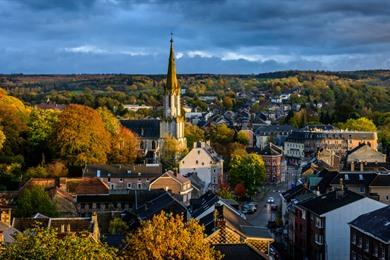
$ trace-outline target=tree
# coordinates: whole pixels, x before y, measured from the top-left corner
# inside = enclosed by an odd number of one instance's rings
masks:
[[[174,216],[162,212],[158,215],[155,215],[152,219],[141,223],[141,227],[127,237],[126,240],[127,247],[124,253],[125,257],[131,259],[191,259],[221,259],[221,254],[213,249],[209,243],[205,240],[204,229],[196,220],[192,219],[187,222],[183,222],[183,217],[178,215]]]
[[[100,116],[104,123],[105,128],[111,135],[115,135],[120,129],[120,123],[118,119],[114,116],[110,110],[105,107],[99,107],[96,111],[98,112]]]
[[[46,157],[50,158],[51,154],[49,151],[48,142],[53,136],[56,124],[58,123],[58,117],[61,112],[57,110],[47,109],[33,109],[30,115],[28,122],[28,140],[30,145],[28,148],[29,151],[27,160],[28,160],[34,165],[38,163],[42,163],[45,161]]]
[[[166,170],[172,170],[178,166],[177,164],[180,159],[184,153],[185,152],[185,148],[181,147],[181,145],[178,140],[171,136],[165,136],[163,140],[163,146],[161,150],[161,160]]]
[[[235,185],[234,191],[236,195],[240,198],[244,197],[246,193],[246,191],[245,187],[243,183],[239,183]]]
[[[63,177],[68,175],[68,169],[63,161],[59,160],[55,160],[46,166],[46,170],[48,175],[52,177]]]
[[[71,165],[83,165],[89,163],[106,163],[107,159],[107,155],[110,150],[110,145],[111,139],[98,112],[86,106],[72,104],[65,109],[60,116],[56,129],[53,146],[56,148],[58,155]]]
[[[89,236],[81,236],[73,233],[58,237],[57,230],[53,229],[36,228],[17,234],[15,240],[12,244],[0,246],[0,259],[42,259],[65,260],[88,259],[105,259],[110,260],[116,259],[116,249],[112,248],[107,245],[96,241]]]
[[[38,212],[47,216],[53,217],[57,215],[57,211],[56,210],[53,202],[45,191],[41,186],[33,186],[30,188],[25,188],[21,194],[17,199],[16,204],[17,205],[16,210],[16,216],[21,217],[30,217]]]
[[[254,195],[257,190],[257,188],[264,184],[265,176],[265,170],[264,163],[262,157],[253,153],[252,153],[242,156],[237,155],[232,157],[229,167],[229,180],[232,185],[236,185],[240,183],[244,185],[246,189],[246,193],[250,196]]]
[[[375,132],[377,129],[375,125],[372,120],[369,119],[364,117],[360,117],[362,118],[354,119],[348,119],[346,122],[341,124],[340,127],[340,128],[345,129],[361,131],[368,131]]]
[[[234,199],[234,197],[228,186],[224,186],[220,188],[217,194],[218,194],[218,196],[224,199]]]
[[[234,134],[234,130],[229,128],[226,124],[218,124],[220,125],[213,126],[211,130],[210,137],[210,139],[212,143],[227,144],[233,142]]]
[[[49,109],[33,109],[30,116],[28,123],[29,130],[28,134],[28,138],[30,142],[33,146],[41,146],[47,144],[48,140],[52,135],[55,129],[55,125],[56,125],[58,121],[58,117],[61,112],[57,110]]]
[[[204,130],[195,125],[194,125],[190,123],[186,123],[185,126],[185,136],[187,140],[187,146],[190,150],[193,146],[193,144],[194,142],[203,141],[205,140],[205,134]]]
[[[4,143],[6,139],[6,137],[3,131],[0,129],[0,151],[3,147]]]
[[[27,169],[25,175],[24,173],[23,179],[26,181],[30,179],[31,178],[44,178],[48,176],[47,170],[44,166],[40,165],[39,165],[35,167],[31,167]]]
[[[116,217],[110,221],[109,228],[109,233],[112,234],[125,234],[128,230],[129,228],[125,221],[118,217]]]
[[[249,132],[247,131],[242,130],[240,131],[239,131],[236,138],[238,142],[244,145],[248,145],[250,140]]]
[[[223,99],[223,105],[226,110],[231,110],[233,107],[234,103],[232,98],[228,96],[225,96]]]
[[[117,163],[128,164],[133,163],[138,156],[139,148],[139,140],[137,136],[131,131],[124,127],[120,127],[118,131],[114,136],[112,140],[111,150],[109,158],[112,163]]]

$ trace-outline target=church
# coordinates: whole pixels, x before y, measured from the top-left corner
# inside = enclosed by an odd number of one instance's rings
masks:
[[[184,130],[185,120],[181,108],[181,89],[177,80],[175,60],[173,46],[173,40],[171,37],[170,44],[170,51],[167,76],[163,94],[163,114],[161,119],[128,120],[121,120],[122,125],[137,134],[140,139],[140,148],[149,162],[156,162],[159,157],[160,151],[163,145],[163,141],[164,137],[169,136],[175,137],[184,148],[186,145],[186,139],[184,135]]]

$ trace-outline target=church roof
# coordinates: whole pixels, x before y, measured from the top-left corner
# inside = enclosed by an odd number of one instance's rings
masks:
[[[180,87],[177,79],[176,72],[175,60],[173,46],[173,40],[171,37],[170,44],[170,52],[168,70],[167,77],[166,86],[164,90],[165,93],[171,93],[175,95],[179,95],[180,91]]]
[[[122,125],[138,135],[140,138],[151,139],[159,139],[160,137],[160,120],[156,119],[145,119],[143,120],[122,120],[120,121]]]

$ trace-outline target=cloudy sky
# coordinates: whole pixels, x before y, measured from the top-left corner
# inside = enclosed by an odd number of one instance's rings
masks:
[[[390,0],[143,0],[0,0],[0,73],[165,73],[168,57],[170,32],[174,33],[177,67],[178,73],[256,73],[292,69],[329,70],[390,69]]]

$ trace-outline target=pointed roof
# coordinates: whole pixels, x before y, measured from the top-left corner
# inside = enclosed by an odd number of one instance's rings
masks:
[[[165,92],[165,94],[170,93],[178,96],[180,89],[177,79],[176,72],[175,60],[173,46],[173,42],[172,35],[171,33],[170,48],[170,52],[168,68],[167,79],[166,86],[164,90]]]

